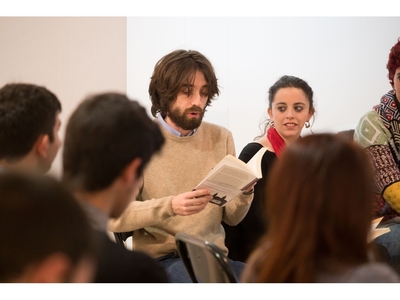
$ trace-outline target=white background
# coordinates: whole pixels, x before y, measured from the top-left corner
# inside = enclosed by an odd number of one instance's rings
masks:
[[[258,123],[264,111],[268,87],[283,73],[296,72],[310,83],[314,89],[318,113],[313,131],[323,127],[342,128],[353,126],[359,116],[377,102],[382,94],[389,89],[385,68],[390,47],[395,43],[400,33],[399,18],[394,19],[387,17],[398,14],[398,1],[358,1],[354,0],[314,1],[217,0],[190,1],[186,0],[127,0],[97,1],[73,0],[56,2],[47,0],[28,1],[14,0],[2,6],[2,14],[12,16],[115,16],[128,17],[128,93],[138,98],[145,104],[149,104],[147,88],[153,67],[157,60],[170,51],[182,47],[200,50],[209,57],[216,69],[221,84],[221,96],[206,115],[206,119],[226,126],[233,131],[239,149],[258,132]],[[278,293],[291,298],[306,295],[307,299],[336,299],[355,293],[364,299],[378,299],[382,294],[382,286],[349,284],[311,284],[292,285],[270,284],[212,285],[181,285],[177,294],[175,285],[138,285],[134,286],[136,294],[150,293],[165,299],[184,299],[190,294],[206,298],[217,289],[230,299],[244,299],[252,294]],[[119,52],[113,50],[114,60],[109,53],[111,48],[86,37],[87,43],[81,42],[79,47],[68,49],[74,58],[75,51],[88,52],[99,60],[98,68],[90,66],[91,73],[85,81],[78,75],[76,80],[83,80],[76,92],[76,81],[61,76],[60,84],[53,87],[63,97],[64,101],[78,101],[82,98],[74,95],[86,92],[83,88],[92,77],[100,76],[103,69],[112,77],[99,84],[102,88],[119,87],[121,75],[110,69],[108,60],[115,64]],[[76,285],[17,285],[7,284],[3,286],[5,295],[7,287],[15,296],[40,295],[40,299],[68,299],[88,293],[92,296],[113,297],[131,297],[131,291],[113,284],[105,285],[80,284]],[[308,18],[314,16],[379,16],[372,18]],[[70,67],[71,58],[62,65],[62,74],[81,70]],[[387,293],[396,293],[398,286],[387,284],[383,287]],[[263,17],[268,15],[307,16],[303,18]],[[105,37],[105,45],[119,46],[117,41]],[[210,19],[202,16],[224,16],[230,17]],[[174,18],[163,18],[149,17],[166,15]],[[43,42],[32,36],[32,40],[39,44]],[[92,35],[97,36],[99,29],[93,29]],[[26,53],[31,54],[33,48],[27,47]],[[11,45],[7,44],[0,45],[0,50]],[[105,47],[106,55],[98,55]],[[238,18],[239,14],[251,18]],[[20,65],[13,61],[12,67]],[[36,63],[43,63],[44,58]],[[200,18],[187,17],[195,15]]]
[[[313,132],[329,131],[333,132],[354,128],[361,116],[379,102],[380,97],[391,88],[387,76],[386,65],[390,49],[400,36],[400,17],[276,17],[127,17],[127,94],[147,107],[150,115],[150,100],[148,94],[148,86],[155,63],[164,55],[178,48],[198,50],[208,57],[215,69],[219,83],[221,94],[208,110],[204,119],[224,126],[232,131],[235,140],[237,155],[248,142],[260,133],[260,124],[266,116],[268,89],[279,77],[286,74],[297,76],[307,81],[314,90],[316,113],[315,122],[312,127]],[[303,135],[311,133],[305,129]]]

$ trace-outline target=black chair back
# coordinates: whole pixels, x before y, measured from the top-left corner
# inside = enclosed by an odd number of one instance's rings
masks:
[[[238,280],[225,254],[213,243],[196,238],[183,233],[177,233],[175,237],[178,251],[178,252],[193,283],[237,283]]]

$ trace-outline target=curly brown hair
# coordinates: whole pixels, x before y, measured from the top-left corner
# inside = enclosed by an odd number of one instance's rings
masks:
[[[399,38],[396,44],[391,48],[387,65],[388,75],[389,81],[393,88],[393,81],[394,75],[398,67],[399,69],[400,65],[400,38]]]

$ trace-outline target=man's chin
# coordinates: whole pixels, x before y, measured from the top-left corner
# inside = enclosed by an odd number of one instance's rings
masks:
[[[187,130],[193,130],[197,128],[201,125],[201,120],[198,122],[191,122],[191,124],[186,126],[184,126],[186,127],[182,129]]]
[[[170,115],[170,119],[175,125],[184,130],[193,130],[197,128],[201,125],[203,117],[203,115],[199,115],[195,117],[191,117],[187,116],[178,118],[174,118],[174,117]]]

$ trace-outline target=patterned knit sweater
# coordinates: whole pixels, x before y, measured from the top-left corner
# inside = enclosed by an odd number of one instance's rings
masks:
[[[374,217],[379,217],[383,216],[382,224],[389,221],[395,223],[399,222],[400,210],[400,171],[397,162],[397,157],[390,148],[393,144],[393,136],[391,132],[385,125],[378,113],[374,109],[364,115],[360,120],[354,132],[354,138],[361,146],[365,147],[373,167],[374,168],[376,200],[374,204]],[[391,149],[396,149],[394,145]]]
[[[161,152],[153,157],[144,173],[144,185],[136,201],[132,201],[121,217],[117,219],[111,219],[109,223],[109,230],[115,232],[134,231],[133,238],[133,249],[146,252],[155,258],[177,251],[174,236],[178,232],[184,232],[188,234],[214,243],[228,255],[228,250],[224,244],[225,234],[221,222],[222,220],[231,225],[236,225],[243,219],[249,209],[254,195],[241,195],[222,208],[209,202],[204,210],[199,213],[188,216],[179,216],[174,214],[171,205],[172,198],[181,193],[191,191],[220,160],[228,154],[235,155],[234,141],[230,131],[218,125],[203,122],[192,136],[184,137],[177,137],[160,127],[166,139],[166,142]]]

